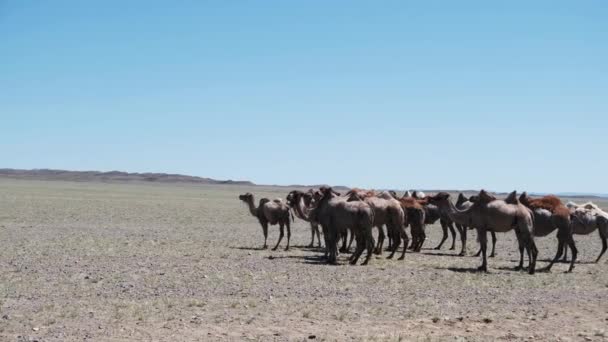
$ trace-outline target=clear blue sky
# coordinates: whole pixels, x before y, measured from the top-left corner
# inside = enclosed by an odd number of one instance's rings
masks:
[[[383,188],[485,188],[506,191],[514,189],[549,192],[573,191],[608,192],[608,1],[75,1],[0,1],[0,167],[173,172],[224,179],[245,179],[264,184],[324,183]]]

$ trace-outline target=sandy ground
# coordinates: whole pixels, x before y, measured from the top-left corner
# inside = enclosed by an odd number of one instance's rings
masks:
[[[556,264],[552,273],[529,274],[512,270],[518,261],[514,233],[498,234],[497,257],[489,261],[490,274],[471,272],[479,263],[478,257],[456,257],[457,251],[425,249],[420,254],[408,253],[404,262],[375,257],[367,267],[346,265],[330,266],[320,263],[320,250],[305,248],[311,238],[308,226],[301,221],[294,223],[291,251],[258,250],[263,241],[261,228],[236,196],[245,191],[272,198],[286,196],[287,189],[143,184],[99,184],[0,180],[0,341],[126,341],[289,340],[464,341],[519,340],[608,341],[608,256],[598,264],[591,263],[600,251],[598,234],[576,237],[581,259],[573,274],[563,274],[568,265]],[[537,240],[541,261],[553,257],[556,241],[554,235]],[[435,246],[441,238],[439,226],[428,226],[427,249]],[[474,232],[469,233],[469,256],[477,249]],[[274,244],[278,235],[278,227],[270,228],[269,244]]]

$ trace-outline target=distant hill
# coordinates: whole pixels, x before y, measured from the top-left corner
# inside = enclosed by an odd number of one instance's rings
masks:
[[[138,181],[143,182],[174,183],[218,184],[250,185],[254,185],[254,183],[247,181],[219,180],[208,178],[176,174],[156,173],[133,173],[118,171],[101,172],[97,171],[72,171],[64,170],[42,169],[25,170],[17,169],[0,169],[0,178],[26,179],[33,180],[55,180],[85,182],[134,182]]]

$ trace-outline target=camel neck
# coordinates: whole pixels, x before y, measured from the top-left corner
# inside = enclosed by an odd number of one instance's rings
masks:
[[[443,207],[443,209],[447,209],[447,213],[448,215],[454,222],[465,225],[468,225],[468,214],[470,209],[460,211],[462,210],[457,209],[453,203],[448,199],[441,207]]]
[[[254,199],[252,196],[247,202],[250,212],[252,215],[257,217],[257,209],[254,204]]]
[[[295,208],[296,213],[299,218],[305,220],[305,221],[309,221],[309,219],[306,214],[305,212],[304,205],[305,207],[304,200],[304,199],[300,196],[296,205]]]

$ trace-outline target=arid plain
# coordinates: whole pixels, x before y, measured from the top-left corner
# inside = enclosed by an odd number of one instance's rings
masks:
[[[421,253],[407,253],[404,261],[374,257],[368,266],[348,266],[344,254],[338,267],[323,264],[321,249],[304,247],[310,242],[310,227],[297,219],[292,228],[292,250],[259,250],[263,242],[261,227],[237,196],[246,191],[271,198],[285,197],[290,188],[206,185],[130,183],[114,184],[0,179],[0,341],[78,341],[301,340],[373,340],[380,341],[425,340],[434,341],[541,340],[608,341],[608,257],[593,264],[601,246],[597,232],[587,236],[574,236],[580,252],[574,273],[564,274],[567,264],[557,264],[552,272],[533,275],[512,270],[519,260],[514,233],[498,234],[497,256],[489,261],[489,274],[473,272],[481,260],[473,255],[477,248],[474,231],[469,233],[468,256],[458,258],[459,240],[455,251],[430,249],[440,241],[441,231],[439,225],[427,226],[428,238]],[[555,254],[555,234],[537,240],[541,268]],[[279,227],[270,227],[269,246],[276,242]],[[592,199],[605,209],[608,202]]]

